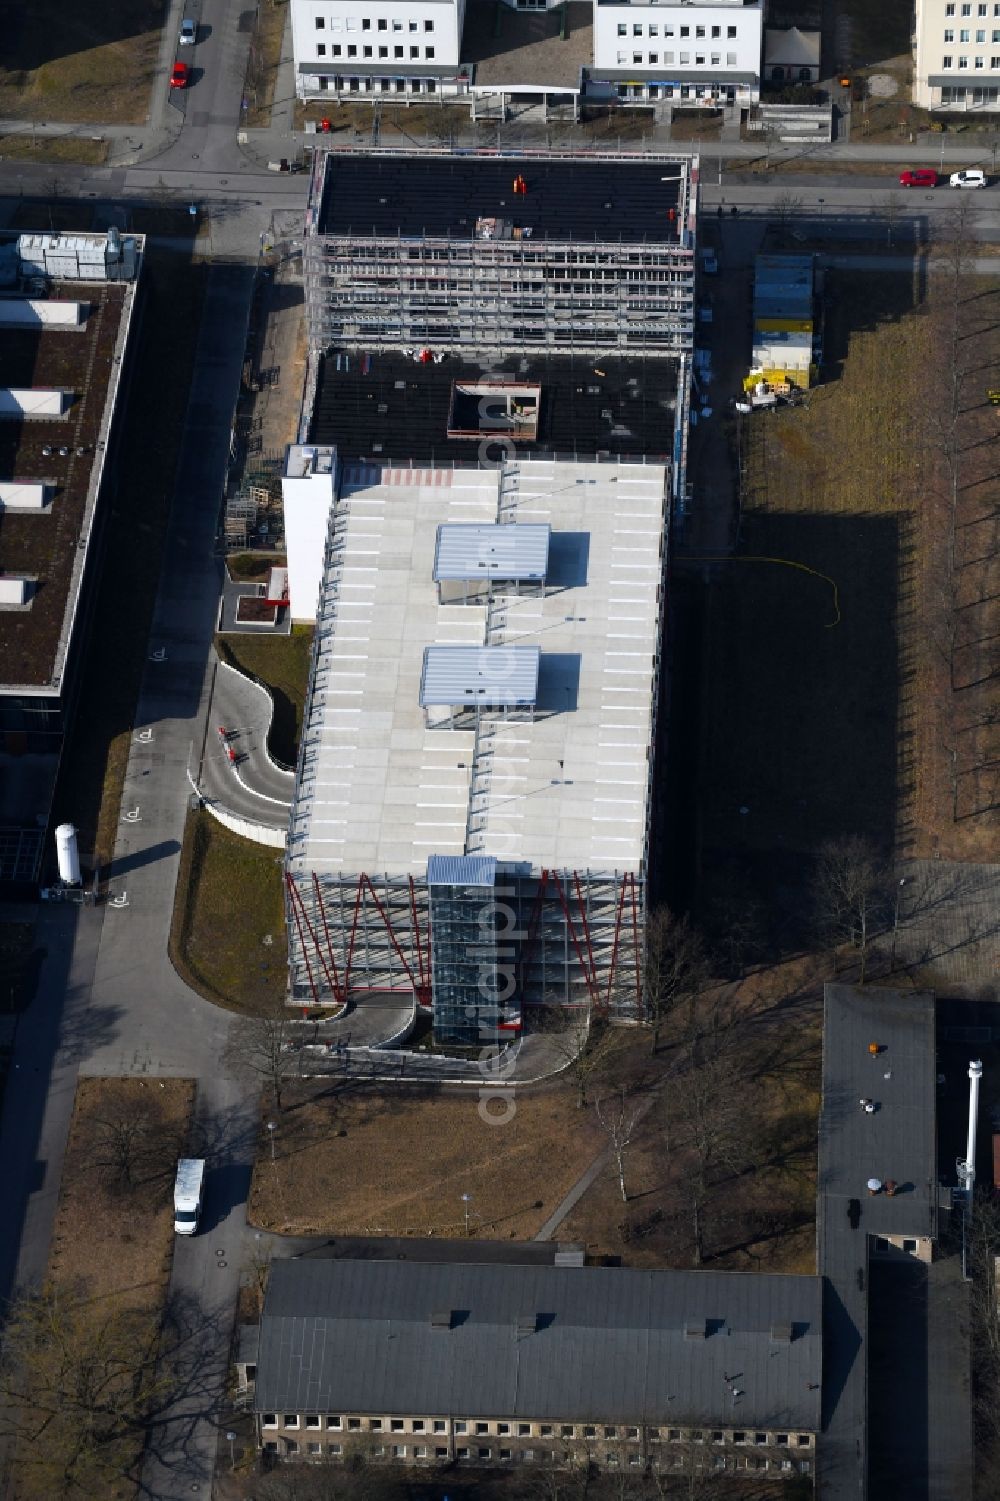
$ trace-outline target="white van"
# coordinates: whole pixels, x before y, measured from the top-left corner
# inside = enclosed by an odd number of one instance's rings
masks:
[[[178,1161],[174,1194],[174,1229],[178,1235],[193,1235],[197,1229],[202,1206],[205,1166],[205,1160],[184,1158]]]

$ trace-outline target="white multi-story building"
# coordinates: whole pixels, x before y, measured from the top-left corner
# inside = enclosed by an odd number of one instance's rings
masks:
[[[634,103],[663,102],[682,107],[750,106],[759,99],[764,8],[762,0],[719,0],[707,5],[687,0],[594,0],[594,60],[587,92],[594,95],[596,85],[603,84],[622,101]]]
[[[468,80],[458,69],[466,0],[292,0],[292,25],[297,95],[302,99],[357,95],[464,94]]]
[[[926,109],[956,111],[996,111],[1000,95],[1000,0],[915,0],[913,104]]]

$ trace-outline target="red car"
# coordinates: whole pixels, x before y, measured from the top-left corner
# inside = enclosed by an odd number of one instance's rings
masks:
[[[918,169],[909,169],[902,172],[899,178],[900,185],[904,187],[933,188],[937,187],[938,175],[934,169],[922,168]]]
[[[183,89],[188,86],[190,70],[189,66],[182,62],[176,62],[173,66],[170,78],[170,89]]]

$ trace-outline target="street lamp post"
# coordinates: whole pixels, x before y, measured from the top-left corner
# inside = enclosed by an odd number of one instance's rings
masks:
[[[230,1447],[231,1472],[235,1470],[235,1452],[234,1447],[237,1436],[236,1432],[232,1430],[227,1430],[225,1435]]]
[[[471,1193],[462,1193],[462,1198],[464,1209],[464,1227],[466,1239],[470,1233],[470,1205],[472,1197]]]
[[[893,925],[890,970],[894,970],[896,958],[900,903],[902,894],[902,890],[906,883],[906,878],[900,878],[894,892],[894,902]]]
[[[268,1120],[267,1125],[270,1140],[271,1158],[273,1164],[276,1160],[275,1149],[275,1138],[277,1127],[277,1123],[273,1120]]]

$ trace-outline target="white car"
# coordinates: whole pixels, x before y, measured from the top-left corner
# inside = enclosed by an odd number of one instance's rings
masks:
[[[183,19],[180,28],[179,41],[181,45],[195,45],[197,37],[197,31],[195,22],[190,19]]]
[[[984,188],[988,185],[986,176],[984,171],[980,169],[964,169],[951,174],[948,184],[953,188]]]

